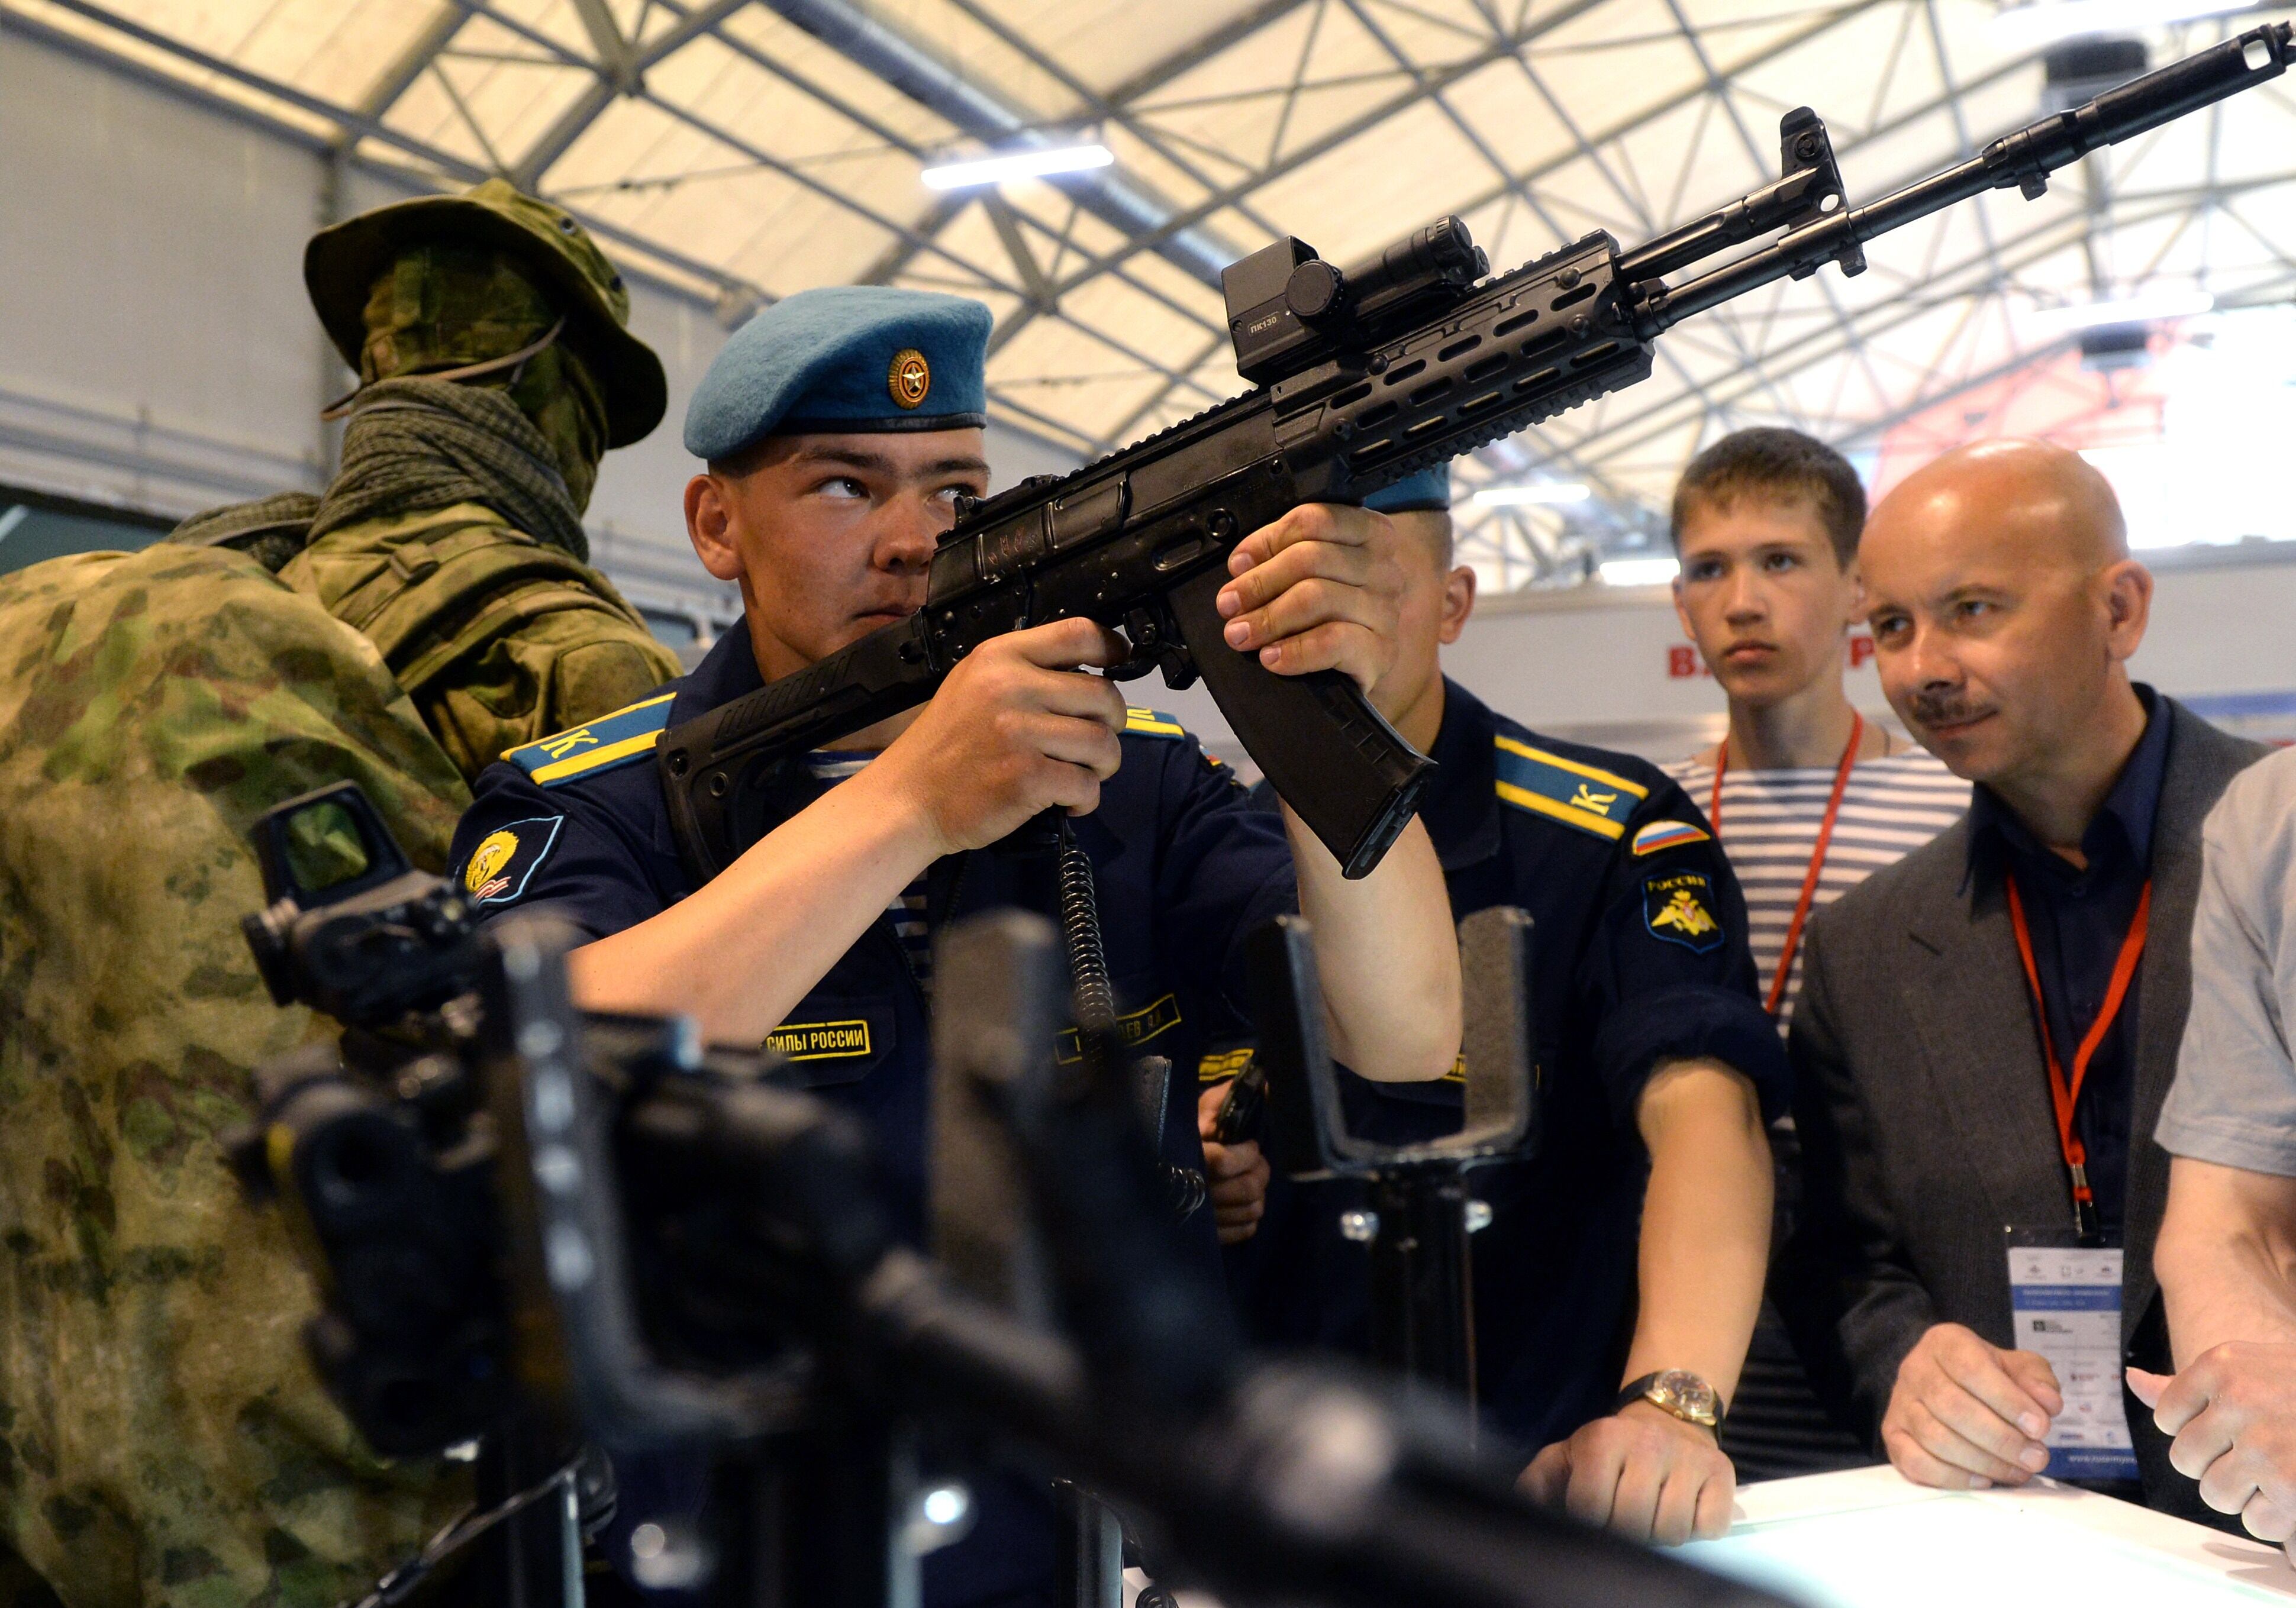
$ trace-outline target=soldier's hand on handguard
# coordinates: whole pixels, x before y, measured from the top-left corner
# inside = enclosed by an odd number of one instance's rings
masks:
[[[937,856],[994,844],[1048,807],[1087,814],[1098,806],[1101,782],[1118,770],[1127,708],[1116,685],[1081,668],[1120,664],[1128,650],[1122,640],[1089,619],[1071,618],[996,637],[961,659],[914,722],[870,768],[873,787],[884,787],[919,807]]]
[[[1264,1212],[1271,1170],[1256,1140],[1223,1145],[1215,1139],[1218,1118],[1232,1082],[1225,1082],[1206,1088],[1199,1097],[1199,1131],[1203,1143],[1206,1172],[1219,1242],[1224,1245],[1238,1244],[1252,1237]]]
[[[2171,1377],[2130,1368],[2126,1376],[2130,1391],[2152,1411],[2157,1428],[2172,1437],[2169,1460],[2178,1472],[2198,1481],[2200,1495],[2213,1511],[2241,1516],[2244,1528],[2259,1539],[2284,1547],[2296,1560],[2296,1346],[2234,1341],[2211,1347]]]
[[[1940,1323],[1929,1328],[1901,1362],[1882,1426],[1882,1441],[1891,1464],[1906,1478],[1919,1484],[1952,1490],[2022,1485],[2046,1466],[2049,1456],[2043,1440],[2049,1423],[2063,1408],[2062,1393],[2049,1362],[2037,1354],[1997,1348],[1961,1325]]]
[[[1567,1440],[1545,1447],[1521,1477],[1520,1486],[1531,1499],[1637,1541],[1669,1547],[1722,1536],[1730,1527],[1735,1471],[1710,1431],[1680,1419],[1653,1405],[1639,1401],[1584,1426]]]
[[[1307,503],[1245,538],[1230,557],[1231,580],[1218,599],[1230,647],[1256,651],[1264,667],[1287,676],[1325,668],[1342,671],[1372,696],[1395,659],[1405,572],[1397,554],[1402,537],[1388,517],[1359,507]]]

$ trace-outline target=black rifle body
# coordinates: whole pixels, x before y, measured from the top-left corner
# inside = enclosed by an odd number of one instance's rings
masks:
[[[2053,170],[2283,73],[2296,53],[2296,24],[2261,26],[1991,143],[1975,157],[1858,209],[1849,208],[1824,125],[1805,108],[1783,120],[1781,179],[1628,254],[1604,232],[1480,283],[1457,272],[1424,277],[1400,300],[1313,317],[1301,313],[1300,273],[1321,273],[1309,299],[1341,281],[1383,273],[1380,259],[1339,275],[1298,241],[1278,242],[1226,271],[1233,331],[1245,373],[1267,383],[1063,477],[1029,481],[968,508],[935,553],[922,609],[812,666],[666,732],[656,753],[683,858],[697,879],[712,877],[772,826],[762,802],[776,769],[809,750],[926,701],[963,657],[1000,633],[1079,616],[1126,631],[1143,670],[1152,657],[1177,687],[1201,674],[1252,758],[1351,877],[1368,872],[1407,821],[1431,770],[1339,672],[1281,677],[1224,643],[1215,602],[1239,542],[1306,502],[1360,502],[1368,493],[1648,377],[1656,337],[1677,321],[1780,278],[1804,278],[1828,261],[1861,272],[1863,241],[1993,188],[2039,195]],[[1777,241],[1677,286],[1660,277],[1782,229]],[[1464,249],[1464,227],[1447,219],[1405,246],[1450,229]]]

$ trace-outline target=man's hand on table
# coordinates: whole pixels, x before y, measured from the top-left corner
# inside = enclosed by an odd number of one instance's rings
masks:
[[[1633,1539],[1664,1546],[1721,1537],[1729,1528],[1734,1489],[1734,1470],[1710,1432],[1676,1417],[1652,1404],[1636,1401],[1612,1416],[1587,1424],[1567,1440],[1545,1448],[1521,1477],[1520,1486],[1532,1499]]]
[[[2042,1437],[2063,1405],[2062,1392],[2049,1362],[2036,1354],[1997,1348],[1961,1325],[1940,1323],[1929,1329],[1902,1361],[1881,1430],[1890,1461],[1905,1477],[1919,1484],[1952,1490],[2022,1485],[2047,1465],[2048,1452]]]
[[[1264,1212],[1271,1168],[1254,1140],[1223,1146],[1214,1139],[1216,1121],[1232,1082],[1224,1082],[1204,1089],[1199,1098],[1199,1132],[1203,1143],[1206,1172],[1219,1242],[1226,1245],[1251,1238]]]
[[[2198,1481],[2201,1498],[2215,1511],[2241,1516],[2244,1528],[2259,1539],[2284,1547],[2296,1561],[2296,1346],[2232,1342],[2208,1350],[2172,1377],[2132,1368],[2126,1375],[2130,1392],[2152,1410],[2155,1424],[2172,1438],[2169,1458],[2177,1471]]]

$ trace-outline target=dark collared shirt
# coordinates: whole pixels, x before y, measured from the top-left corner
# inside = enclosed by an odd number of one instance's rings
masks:
[[[1161,1141],[1167,1161],[1201,1168],[1192,1070],[1207,1036],[1232,1041],[1248,1021],[1242,956],[1245,935],[1270,918],[1296,909],[1296,877],[1281,825],[1250,806],[1245,790],[1169,717],[1141,710],[1127,722],[1120,769],[1102,786],[1098,810],[1075,821],[1076,837],[1094,863],[1108,968],[1129,1043],[1174,1058],[1174,1085]],[[728,631],[697,669],[629,709],[521,750],[480,774],[451,853],[455,873],[486,913],[545,908],[601,937],[646,921],[696,889],[679,858],[652,748],[661,729],[698,716],[763,685],[744,628]],[[925,1238],[931,1058],[928,1002],[901,936],[907,910],[879,913],[868,931],[811,989],[767,1043],[791,1057],[785,1077],[870,1123],[890,1203],[911,1240]],[[1054,1603],[1054,1518],[1037,1484],[1018,1475],[979,1470],[972,1534],[923,1561],[926,1608],[1028,1608]],[[1044,902],[1027,859],[985,849],[939,861],[925,879],[929,930],[980,910]],[[693,1471],[672,1457],[623,1480],[623,1518],[691,1511]],[[1181,1229],[1209,1265],[1216,1255],[1210,1210],[1199,1209]],[[794,814],[827,784],[795,777],[770,818]]]
[[[2148,715],[2146,729],[2081,840],[2085,867],[2078,867],[2042,845],[1999,797],[1981,784],[1975,788],[1970,813],[1970,877],[2013,876],[2021,896],[2046,1008],[2048,1039],[2069,1080],[2077,1051],[2104,1004],[2113,970],[2150,873],[2152,831],[2164,776],[2169,723],[2149,686],[2136,689]],[[2122,1230],[2130,1146],[2138,989],[2134,984],[2091,1061],[2075,1110],[2076,1129],[2087,1151],[2087,1171],[2103,1228],[2114,1237]]]
[[[1526,1453],[1612,1411],[1631,1338],[1636,1295],[1638,1231],[1648,1165],[1636,1122],[1640,1094],[1659,1061],[1711,1057],[1746,1073],[1769,1117],[1786,1106],[1790,1075],[1775,1029],[1759,1002],[1742,896],[1726,861],[1692,801],[1657,768],[1637,759],[1544,737],[1505,718],[1447,680],[1442,723],[1431,754],[1439,767],[1419,810],[1443,868],[1455,917],[1509,904],[1531,914],[1529,1002],[1539,1082],[1539,1136],[1532,1159],[1475,1170],[1469,1187],[1494,1212],[1472,1249],[1477,1364],[1487,1420]],[[1370,1326],[1367,1255],[1340,1235],[1339,1213],[1367,1204],[1359,1180],[1300,1183],[1276,1179],[1259,1234],[1230,1254],[1231,1279],[1255,1338],[1266,1344],[1367,1350]],[[1457,1130],[1463,1119],[1463,1086],[1456,1076],[1428,1084],[1374,1083],[1344,1073],[1340,1082],[1350,1133],[1386,1145],[1422,1142]]]

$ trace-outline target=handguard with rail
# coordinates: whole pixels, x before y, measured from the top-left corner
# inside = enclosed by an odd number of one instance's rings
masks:
[[[1222,275],[1238,371],[1255,388],[1063,477],[1034,478],[964,508],[931,561],[925,606],[822,661],[666,732],[656,752],[681,855],[697,879],[712,877],[776,823],[766,816],[769,777],[808,751],[929,699],[956,661],[998,633],[1085,616],[1126,633],[1134,653],[1119,677],[1160,667],[1176,688],[1201,676],[1238,738],[1284,799],[1352,877],[1370,871],[1406,822],[1432,770],[1338,671],[1281,676],[1226,644],[1216,604],[1234,548],[1249,535],[1308,502],[1354,502],[1398,479],[1647,378],[1657,336],[1685,318],[1782,278],[1806,278],[1831,261],[1849,275],[1864,271],[1863,242],[1994,188],[2039,197],[2054,170],[2284,73],[2296,53],[2296,24],[2264,24],[1988,144],[1976,156],[1862,208],[1849,207],[1824,124],[1805,107],[1782,119],[1782,178],[1629,252],[1602,232],[1495,278],[1461,220],[1446,216],[1345,271],[1288,238],[1232,264]],[[1779,239],[1679,284],[1665,277],[1779,231]]]

